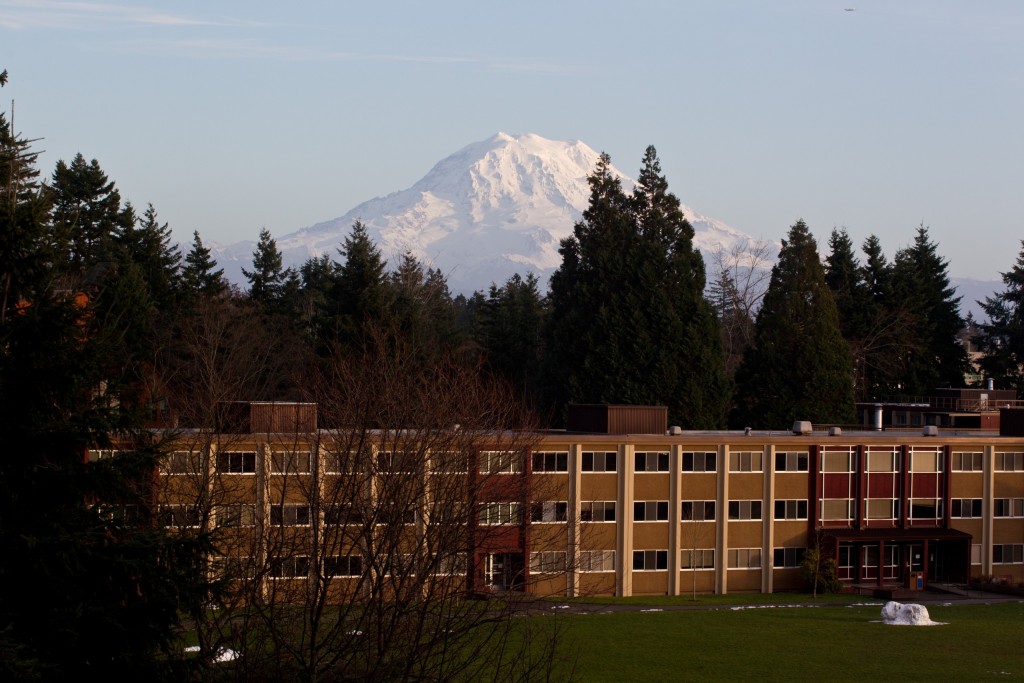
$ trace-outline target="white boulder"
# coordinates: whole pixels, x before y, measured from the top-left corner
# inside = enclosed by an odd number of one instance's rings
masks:
[[[924,606],[916,604],[903,604],[893,601],[885,603],[881,611],[882,619],[884,623],[892,625],[909,625],[926,626],[935,625],[939,622],[933,622],[930,618],[928,611]]]

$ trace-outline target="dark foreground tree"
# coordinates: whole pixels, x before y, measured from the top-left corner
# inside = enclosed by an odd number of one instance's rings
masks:
[[[180,678],[186,674],[181,644],[175,639],[181,609],[207,599],[204,558],[209,548],[202,536],[185,539],[168,535],[148,516],[152,481],[160,446],[138,428],[136,405],[123,399],[137,375],[127,364],[131,355],[121,318],[105,316],[95,302],[108,291],[67,291],[60,276],[68,264],[38,258],[44,245],[57,243],[52,234],[38,243],[34,239],[50,226],[22,223],[18,230],[3,233],[27,240],[9,248],[46,267],[19,270],[6,281],[10,302],[0,318],[0,440],[7,456],[0,458],[0,679],[32,680]],[[31,206],[14,206],[32,198],[4,186],[2,220],[35,216]],[[74,263],[99,241],[82,233],[73,250],[63,252]],[[3,130],[0,140],[14,140]]]
[[[850,423],[854,416],[852,367],[849,349],[840,332],[835,302],[825,280],[815,241],[803,221],[798,221],[791,229],[783,245],[757,319],[754,345],[750,348],[737,374],[737,406],[734,417],[735,427],[784,428],[796,420],[809,420],[816,423]]]

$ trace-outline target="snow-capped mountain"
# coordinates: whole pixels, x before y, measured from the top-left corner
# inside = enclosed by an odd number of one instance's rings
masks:
[[[570,234],[590,199],[587,177],[594,169],[600,155],[581,141],[554,141],[532,134],[513,136],[500,132],[489,139],[469,145],[436,164],[423,178],[408,189],[366,201],[342,216],[275,238],[286,265],[297,266],[312,256],[336,252],[356,220],[361,220],[386,259],[393,261],[408,250],[423,263],[445,272],[452,293],[486,290],[492,282],[501,284],[514,273],[536,272],[545,287],[549,276],[560,264],[559,241]],[[726,249],[752,238],[714,219],[697,214],[684,204],[683,211],[696,231],[695,244],[706,257],[718,247]],[[230,279],[242,283],[241,268],[250,266],[254,242],[247,241],[216,250],[214,254]],[[622,173],[624,188],[631,189],[634,182]]]

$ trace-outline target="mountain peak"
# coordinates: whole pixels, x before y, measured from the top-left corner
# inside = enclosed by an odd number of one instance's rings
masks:
[[[492,282],[502,284],[514,273],[536,272],[544,283],[561,261],[558,249],[561,239],[569,235],[589,203],[589,178],[600,155],[582,141],[554,141],[533,133],[511,135],[501,131],[486,140],[472,143],[438,162],[427,174],[408,189],[364,202],[341,217],[305,228],[276,240],[286,262],[293,265],[324,253],[334,253],[351,230],[353,222],[361,220],[385,257],[393,260],[408,251],[425,264],[438,268],[447,276],[452,291],[465,293],[487,289]],[[743,235],[723,224],[697,215],[684,206],[684,211],[697,232],[697,247],[704,242],[731,243]],[[238,269],[251,258],[251,243],[227,248],[218,256],[226,270],[233,271],[231,259],[239,259]],[[634,182],[613,168],[628,189]]]

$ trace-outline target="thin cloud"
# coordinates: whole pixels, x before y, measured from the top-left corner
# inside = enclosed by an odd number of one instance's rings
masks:
[[[0,26],[15,30],[38,29],[67,29],[92,30],[110,27],[143,26],[194,27],[201,26],[260,26],[255,22],[228,19],[212,20],[172,14],[143,7],[132,7],[113,4],[54,0],[0,0]]]
[[[441,65],[474,65],[498,71],[518,72],[563,72],[568,70],[565,66],[531,62],[521,62],[473,57],[371,53],[365,53],[303,47],[268,45],[256,40],[242,39],[170,39],[160,40],[133,41],[129,43],[121,43],[122,47],[132,52],[145,52],[206,58],[233,58],[246,59],[257,58],[276,59],[284,61],[329,63],[336,62],[411,63]]]

